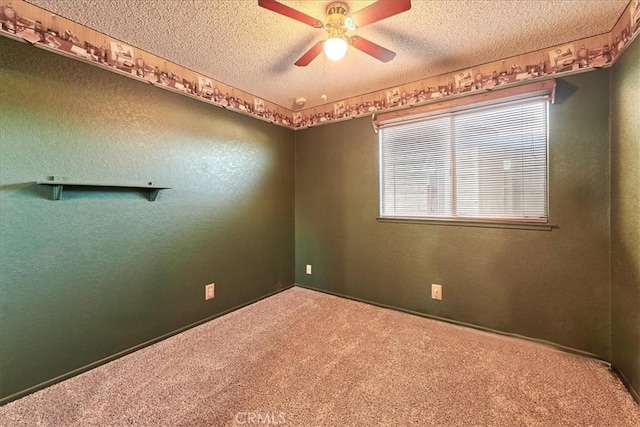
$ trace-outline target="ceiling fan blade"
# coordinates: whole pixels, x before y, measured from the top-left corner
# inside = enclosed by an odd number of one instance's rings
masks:
[[[321,53],[323,48],[324,40],[317,43],[311,48],[299,59],[295,63],[296,66],[306,66]]]
[[[274,0],[258,0],[259,6],[301,22],[314,27],[319,28],[323,28],[323,23],[319,20],[303,13],[297,10],[285,5]]]
[[[396,55],[396,53],[383,47],[359,36],[355,36],[350,39],[352,46],[373,57],[385,63],[391,61]]]
[[[364,26],[398,14],[408,10],[411,8],[411,0],[378,0],[378,1],[350,15],[352,20],[358,28],[364,27]]]

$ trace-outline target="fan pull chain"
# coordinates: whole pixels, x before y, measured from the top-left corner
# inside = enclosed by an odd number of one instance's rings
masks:
[[[327,100],[327,96],[325,90],[325,69],[326,59],[323,55],[322,64],[322,92],[321,99],[322,101],[326,101]]]

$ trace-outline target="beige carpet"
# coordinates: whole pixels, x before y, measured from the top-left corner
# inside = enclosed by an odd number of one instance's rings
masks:
[[[296,287],[234,312],[81,375],[0,407],[0,426],[84,426],[131,425],[154,426],[290,425],[303,426],[381,425],[460,426],[640,426],[640,409],[620,382],[606,367],[594,360],[566,354],[538,344],[469,329],[356,302]]]

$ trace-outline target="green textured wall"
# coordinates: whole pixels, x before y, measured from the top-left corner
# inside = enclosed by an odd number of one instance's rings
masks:
[[[616,63],[612,70],[611,170],[612,174],[611,215],[612,251],[611,255],[612,283],[611,297],[612,359],[613,365],[620,370],[635,391],[637,397],[640,393],[640,106],[639,102],[640,86],[640,41],[636,40]]]
[[[290,130],[237,114],[15,41],[0,37],[0,398],[8,396],[292,284],[294,279],[294,133]],[[145,194],[134,191],[65,191],[61,201],[52,201],[50,191],[32,183],[51,175],[101,182],[153,182],[173,187],[149,203]],[[216,281],[216,299],[204,301],[204,284]]]
[[[609,358],[609,235],[609,69],[570,76],[560,82],[557,103],[550,107],[550,221],[559,225],[552,231],[539,231],[378,222],[378,145],[369,118],[355,119],[296,132],[296,283],[392,306],[549,341]],[[430,300],[430,283],[443,284],[443,302]],[[313,264],[313,275],[305,275],[305,264]]]

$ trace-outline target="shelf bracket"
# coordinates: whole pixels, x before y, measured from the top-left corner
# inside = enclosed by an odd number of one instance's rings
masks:
[[[59,184],[52,186],[53,194],[53,200],[60,200],[63,188],[63,185]]]

